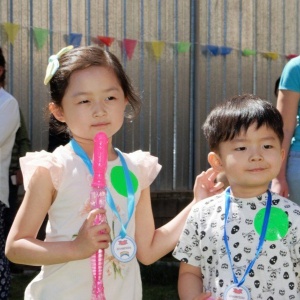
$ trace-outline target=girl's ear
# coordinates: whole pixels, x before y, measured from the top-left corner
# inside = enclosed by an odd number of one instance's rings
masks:
[[[222,161],[219,155],[214,152],[210,152],[208,155],[208,161],[211,166],[214,170],[218,172],[223,171],[223,168]]]
[[[49,104],[49,110],[57,120],[61,122],[65,122],[63,111],[61,107],[59,107],[52,102],[50,103]]]

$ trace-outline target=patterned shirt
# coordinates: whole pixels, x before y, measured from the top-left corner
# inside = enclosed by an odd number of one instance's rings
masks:
[[[193,207],[188,217],[179,241],[173,253],[174,257],[191,265],[201,268],[204,291],[211,291],[214,298],[223,297],[225,289],[233,283],[233,271],[239,282],[244,275],[246,269],[255,256],[267,199],[267,193],[257,197],[246,199],[231,198],[230,210],[226,224],[226,229],[233,270],[231,266],[224,242],[225,192],[198,203]],[[263,299],[300,299],[300,207],[291,201],[276,194],[272,193],[272,204],[269,222],[264,244],[259,256],[246,278],[244,285],[250,292],[252,300]]]

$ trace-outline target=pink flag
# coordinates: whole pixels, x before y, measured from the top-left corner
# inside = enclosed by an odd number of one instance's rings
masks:
[[[132,57],[137,43],[137,40],[129,39],[123,39],[123,45],[127,55],[127,56],[130,61]]]

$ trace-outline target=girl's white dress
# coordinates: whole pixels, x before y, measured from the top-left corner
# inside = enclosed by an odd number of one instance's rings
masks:
[[[30,180],[36,169],[41,166],[48,169],[57,192],[57,196],[48,213],[49,219],[46,229],[46,242],[74,240],[89,211],[89,197],[91,186],[92,176],[83,161],[68,144],[57,148],[52,154],[45,151],[28,153],[25,157],[21,158],[21,166],[24,178],[24,186],[26,191]],[[47,266],[42,266],[41,271],[26,288],[25,299],[35,299],[39,300],[50,299],[78,300],[91,299],[92,295],[92,272],[90,258],[82,260]],[[122,263],[115,259],[109,248],[105,250],[104,275],[104,285],[106,300],[131,299],[142,299],[142,286],[139,266],[136,258],[127,263]],[[156,157],[151,156],[148,152],[139,151],[128,154],[122,153],[129,168],[135,192],[135,206],[137,205],[141,192],[153,182],[161,168]],[[120,160],[119,158],[113,161],[109,161],[106,176],[107,186],[114,200],[115,204],[124,223],[127,221],[127,191]],[[107,220],[110,227],[112,241],[120,232],[120,223],[107,204]],[[135,211],[128,225],[127,234],[134,239],[135,233]]]

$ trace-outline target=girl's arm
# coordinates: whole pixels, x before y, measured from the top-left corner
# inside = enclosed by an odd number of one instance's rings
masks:
[[[51,179],[49,171],[47,169],[40,167],[36,171],[31,180],[20,208],[18,212],[7,239],[6,247],[5,251],[8,259],[16,263],[31,265],[42,265],[57,264],[75,260],[83,259],[91,256],[94,252],[100,248],[107,248],[109,239],[109,228],[107,224],[93,226],[93,222],[97,214],[104,211],[95,210],[91,212],[82,226],[77,237],[74,241],[50,242],[41,241],[36,238],[40,227],[51,205],[54,198],[55,192]],[[101,230],[105,230],[108,233],[100,235],[97,233]]]
[[[214,180],[217,174],[210,168],[209,170],[200,174],[196,179],[194,189],[194,200],[169,222],[163,226],[155,230],[155,225],[151,203],[150,188],[147,188],[143,190],[136,208],[136,215],[135,213],[136,225],[135,238],[137,245],[137,257],[140,262],[146,265],[153,263],[174,249],[178,240],[186,220],[191,208],[197,201],[222,191],[223,183],[214,183]]]
[[[286,169],[291,140],[296,126],[296,119],[298,110],[298,106],[300,95],[299,93],[287,90],[279,90],[277,102],[277,108],[281,114],[283,119],[284,124],[283,128],[284,132],[284,138],[282,146],[285,151],[285,157],[281,167],[280,172],[276,178],[272,180],[272,185],[271,190],[285,197],[288,197],[289,191],[288,184],[286,180]]]

